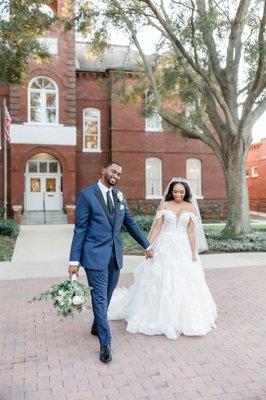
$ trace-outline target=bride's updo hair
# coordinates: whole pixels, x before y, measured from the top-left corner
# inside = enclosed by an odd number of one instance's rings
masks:
[[[169,188],[167,193],[165,197],[165,201],[169,201],[174,200],[173,193],[173,189],[176,184],[178,184],[183,185],[183,186],[185,189],[185,195],[183,199],[183,200],[187,202],[191,202],[191,192],[189,186],[186,182],[180,181],[173,181],[169,186]]]

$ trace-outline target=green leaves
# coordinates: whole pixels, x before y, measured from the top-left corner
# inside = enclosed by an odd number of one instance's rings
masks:
[[[254,233],[239,235],[235,235],[225,236],[221,233],[206,233],[206,236],[209,248],[209,252],[213,253],[216,252],[257,252],[266,251],[266,234],[262,232],[252,232]]]
[[[68,280],[55,285],[54,285],[49,289],[36,296],[28,302],[30,303],[38,301],[47,300],[52,299],[53,305],[56,309],[58,314],[64,317],[73,316],[75,312],[80,312],[86,308],[90,294],[90,288],[82,284],[77,281]]]
[[[0,24],[0,83],[18,84],[22,83],[26,75],[29,61],[37,57],[40,59],[48,59],[50,56],[46,48],[37,41],[47,29],[48,30],[57,19],[52,13],[47,13],[43,8],[43,1],[39,0],[6,0],[1,3]]]
[[[10,219],[5,220],[1,219],[1,208],[0,211],[0,235],[4,235],[12,237],[16,237],[18,235],[19,231],[19,226],[14,220]]]

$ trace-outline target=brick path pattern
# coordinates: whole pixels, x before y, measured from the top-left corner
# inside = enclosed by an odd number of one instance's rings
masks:
[[[207,280],[218,307],[218,328],[205,337],[181,337],[176,341],[170,340],[162,336],[149,336],[126,333],[124,321],[111,321],[113,337],[113,362],[107,365],[102,364],[99,359],[97,339],[89,334],[90,323],[83,313],[72,319],[60,319],[49,302],[28,304],[27,300],[61,280],[48,278],[7,281],[0,282],[1,298],[1,333],[0,400],[136,400],[197,400],[226,400],[251,399],[266,400],[266,292],[265,288],[266,276],[266,267],[246,267],[211,270],[205,271]],[[120,285],[132,283],[132,275],[124,274],[120,280]]]

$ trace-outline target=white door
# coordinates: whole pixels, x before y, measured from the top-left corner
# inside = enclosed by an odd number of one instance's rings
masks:
[[[25,209],[33,211],[36,210],[62,210],[61,193],[61,171],[59,162],[55,160],[29,160],[27,164],[25,184]]]

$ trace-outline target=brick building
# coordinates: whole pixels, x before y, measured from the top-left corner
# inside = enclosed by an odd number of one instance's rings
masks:
[[[266,213],[266,138],[263,138],[260,142],[252,144],[250,148],[247,163],[247,179],[249,192],[250,206],[250,211],[261,212]]]
[[[215,204],[224,202],[226,197],[223,173],[212,151],[200,141],[182,139],[176,134],[165,129],[159,116],[155,114],[145,119],[140,113],[141,104],[134,106],[122,103],[120,99],[111,89],[106,91],[106,86],[110,84],[113,72],[121,68],[126,72],[127,80],[137,79],[139,65],[136,60],[136,52],[126,46],[112,46],[106,50],[103,57],[88,59],[85,43],[75,41],[74,33],[63,34],[55,29],[43,38],[53,55],[52,62],[31,65],[28,79],[24,86],[0,86],[0,101],[6,98],[12,120],[11,133],[11,142],[8,149],[9,169],[9,200],[10,210],[15,205],[21,205],[24,211],[31,210],[65,210],[66,205],[75,203],[77,192],[98,179],[101,168],[110,159],[117,160],[123,167],[123,174],[119,187],[124,192],[131,206],[139,200],[149,205],[155,199],[159,199],[168,181],[174,176],[186,176],[191,182],[203,206],[211,208]],[[60,14],[65,0],[58,0],[52,11]],[[0,172],[3,177],[3,149],[0,149]],[[0,201],[4,198],[1,184]]]

